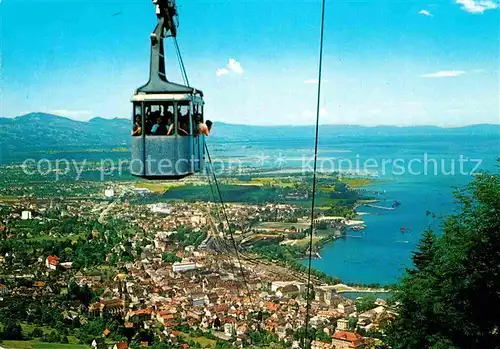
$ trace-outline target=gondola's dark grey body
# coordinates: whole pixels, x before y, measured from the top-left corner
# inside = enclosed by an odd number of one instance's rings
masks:
[[[203,118],[203,96],[202,92],[191,87],[170,82],[166,79],[163,38],[176,35],[176,26],[173,21],[176,14],[175,3],[159,0],[162,12],[158,16],[158,23],[151,37],[151,51],[150,74],[148,83],[136,90],[131,100],[133,104],[133,119],[140,116],[141,122],[141,134],[132,137],[131,161],[130,167],[132,175],[148,179],[179,179],[200,171],[204,169],[204,136],[198,134],[195,119],[195,111],[197,116]],[[168,112],[172,119],[172,133],[168,135],[156,135],[151,132],[151,119],[156,115],[163,119],[167,117]],[[180,130],[180,108],[184,108],[187,112],[182,115],[183,120],[190,120],[185,125],[186,130]]]

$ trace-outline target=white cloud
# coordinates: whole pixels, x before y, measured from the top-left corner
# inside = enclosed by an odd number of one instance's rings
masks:
[[[456,3],[462,5],[461,9],[470,13],[483,13],[488,10],[497,9],[500,5],[500,0],[456,0]]]
[[[219,68],[221,69],[217,69],[216,74],[216,76],[221,76],[226,75],[230,73],[228,69],[224,68]]]
[[[318,84],[318,79],[309,79],[304,81],[305,84]],[[322,78],[322,83],[326,83],[330,81],[323,79]]]
[[[466,72],[465,71],[457,70],[454,70],[450,71],[441,71],[433,73],[425,74],[421,75],[421,77],[426,78],[432,78],[451,77],[457,77],[466,74]]]
[[[228,75],[231,73],[239,74],[240,75],[244,73],[244,70],[240,62],[236,61],[234,58],[230,58],[227,65],[225,67],[217,69],[216,74],[216,76],[221,76]]]
[[[232,71],[238,74],[243,74],[244,71],[240,63],[234,59],[232,57],[230,60],[229,58],[228,68]]]
[[[421,9],[423,10],[421,10],[417,13],[425,16],[432,16],[432,14],[427,10]]]

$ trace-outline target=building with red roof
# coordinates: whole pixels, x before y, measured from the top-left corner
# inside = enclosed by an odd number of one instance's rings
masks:
[[[336,349],[355,349],[362,348],[363,344],[363,337],[356,333],[345,331],[336,331],[332,338],[332,343]]]
[[[58,265],[59,265],[59,257],[55,256],[48,256],[46,259],[46,267],[51,270],[56,270]]]

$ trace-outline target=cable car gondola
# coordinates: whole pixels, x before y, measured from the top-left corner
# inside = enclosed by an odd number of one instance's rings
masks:
[[[165,179],[170,180],[179,179],[198,172],[204,169],[204,136],[198,134],[197,125],[203,121],[203,111],[204,105],[202,92],[192,87],[171,82],[166,78],[163,38],[172,37],[175,42],[177,31],[177,9],[173,0],[153,0],[157,8],[158,23],[154,31],[151,35],[151,53],[149,81],[143,86],[137,89],[132,97],[134,130],[132,136],[131,162],[130,167],[132,175],[148,179]]]

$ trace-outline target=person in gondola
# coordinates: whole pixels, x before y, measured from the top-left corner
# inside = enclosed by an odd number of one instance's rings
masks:
[[[151,131],[153,135],[167,135],[167,130],[165,125],[161,116],[158,116],[157,119],[156,123],[153,127]]]
[[[209,120],[206,121],[206,123],[203,123],[202,118],[203,117],[199,114],[196,115],[197,125],[196,130],[196,134],[208,136],[210,132],[212,126],[212,122]]]
[[[206,123],[200,122],[198,126],[198,131],[200,135],[209,136],[212,126],[212,122],[209,120],[207,120]]]
[[[188,136],[189,134],[188,129],[189,131],[189,124],[185,122],[179,122],[179,126],[178,131],[179,131],[179,135],[184,136]]]
[[[140,136],[142,135],[142,131],[141,118],[140,116],[136,116],[132,132],[132,136]]]
[[[181,115],[181,116],[178,123],[178,131],[180,136],[188,136],[189,134],[189,116],[187,115]]]

